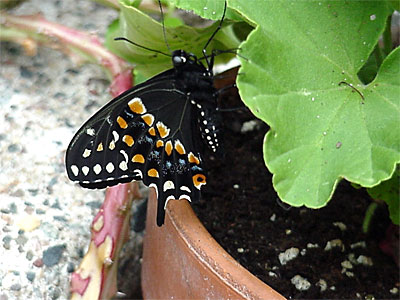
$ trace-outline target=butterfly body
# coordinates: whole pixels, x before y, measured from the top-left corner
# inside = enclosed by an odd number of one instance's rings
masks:
[[[67,172],[70,179],[87,188],[102,188],[141,179],[145,185],[156,188],[158,200],[157,223],[160,227],[164,223],[165,206],[170,199],[186,199],[190,201],[198,200],[200,196],[200,189],[206,182],[206,174],[203,165],[202,151],[205,145],[217,155],[220,151],[220,133],[219,128],[220,118],[217,109],[217,94],[213,84],[212,63],[206,67],[193,55],[181,50],[172,52],[173,68],[157,75],[147,81],[132,88],[111,101],[102,108],[83,125],[73,138],[67,150],[66,158]]]

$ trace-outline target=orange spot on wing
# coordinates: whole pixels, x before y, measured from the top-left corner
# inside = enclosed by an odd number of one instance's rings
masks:
[[[103,151],[103,146],[102,142],[100,142],[97,148],[98,153],[99,152]]]
[[[148,131],[150,135],[155,136],[156,134],[155,128],[153,127],[151,127]]]
[[[156,126],[161,137],[164,138],[168,136],[170,131],[170,130],[165,124],[161,122],[157,122],[156,125]]]
[[[132,158],[132,162],[139,163],[144,163],[145,161],[144,157],[142,156],[144,155],[138,154],[134,155]]]
[[[144,114],[146,111],[146,109],[140,98],[135,98],[130,101],[129,101],[128,105],[131,111],[137,114]]]
[[[165,143],[161,140],[157,140],[156,145],[157,148],[162,147],[164,144]]]
[[[159,177],[158,171],[157,170],[153,168],[154,169],[149,169],[148,172],[148,176],[153,177]]]
[[[166,142],[165,146],[165,150],[168,156],[170,156],[172,152],[173,148],[172,143],[173,142],[170,141]]]
[[[200,162],[199,158],[197,158],[191,151],[188,155],[188,159],[190,163],[194,163],[198,165],[200,164]]]
[[[120,128],[125,129],[127,128],[127,123],[122,117],[118,116],[117,119],[117,123],[119,124]]]
[[[206,184],[206,179],[205,175],[201,174],[197,174],[192,177],[192,178],[194,186],[198,189],[200,189],[201,186]]]
[[[177,140],[176,142],[175,140],[175,149],[180,155],[184,155],[186,153],[184,147],[181,142]]]
[[[134,143],[134,138],[133,140],[132,136],[128,135],[124,135],[122,139],[124,143],[125,142],[130,148]]]
[[[149,126],[152,126],[154,121],[154,116],[150,114],[145,114],[147,115],[143,115],[142,118],[145,123]]]

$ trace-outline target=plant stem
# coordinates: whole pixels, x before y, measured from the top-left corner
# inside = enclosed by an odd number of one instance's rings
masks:
[[[61,51],[70,56],[77,63],[88,62],[95,63],[103,67],[111,81],[111,92],[114,97],[132,86],[131,71],[129,65],[121,59],[107,50],[102,44],[100,40],[97,36],[91,34],[66,27],[56,23],[49,22],[40,15],[18,16],[14,16],[4,12],[0,12],[0,40],[12,41],[22,45],[28,55],[35,55],[36,51],[37,45],[44,45]]]
[[[370,224],[375,211],[377,209],[378,205],[376,202],[371,202],[366,211],[365,214],[362,226],[363,233],[368,233]]]
[[[117,275],[119,254],[123,246],[129,237],[130,229],[129,225],[131,204],[134,199],[139,197],[138,186],[136,182],[119,185],[107,189],[105,199],[99,211],[93,220],[91,228],[92,234],[89,248],[82,261],[78,269],[72,274],[71,281],[71,299],[110,299],[117,293]]]

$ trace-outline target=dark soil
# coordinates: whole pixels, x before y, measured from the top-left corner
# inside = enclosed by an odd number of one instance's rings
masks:
[[[316,210],[304,208],[290,208],[279,201],[272,185],[272,176],[265,167],[262,155],[262,142],[268,127],[262,124],[256,129],[247,133],[241,133],[242,122],[255,119],[247,109],[224,113],[225,131],[225,147],[226,157],[222,159],[211,156],[208,162],[208,183],[202,195],[202,200],[193,206],[197,214],[214,238],[241,264],[260,279],[288,298],[311,298],[315,299],[340,298],[381,299],[398,298],[398,292],[393,294],[394,288],[400,288],[399,270],[392,258],[382,253],[378,245],[385,235],[385,231],[390,223],[385,205],[378,209],[374,217],[369,234],[363,234],[361,229],[365,211],[372,200],[363,189],[356,190],[347,182],[341,181],[332,199],[326,207]],[[278,258],[279,254],[292,247],[297,248],[300,252],[297,257],[282,265]],[[296,274],[308,280],[311,285],[306,291],[299,291],[291,281]],[[372,259],[373,265],[369,266],[354,262],[362,255]],[[328,241],[340,240],[343,245],[324,250]],[[227,106],[233,107],[240,105],[240,101],[230,96]],[[326,283],[326,289],[321,292],[320,279]],[[340,229],[336,222],[344,223],[347,229]],[[357,242],[365,242],[366,247],[357,246]],[[310,243],[318,247],[309,247]]]

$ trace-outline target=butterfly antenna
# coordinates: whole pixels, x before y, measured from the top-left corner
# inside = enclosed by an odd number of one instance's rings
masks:
[[[160,10],[160,14],[163,31],[163,34],[166,45],[170,53],[171,52],[172,52],[167,40],[166,35],[166,31],[164,21],[164,15],[161,2],[162,1],[158,0]]]
[[[171,57],[171,55],[163,52],[159,50],[149,48],[138,44],[126,38],[122,37],[118,37],[113,39],[116,41],[120,41],[120,40],[128,42],[140,48],[148,50],[154,52],[159,53],[166,56]]]
[[[222,27],[222,26],[225,16],[227,8],[227,3],[225,0],[224,5],[224,10],[220,21],[218,26],[206,43],[202,51],[203,51],[203,54],[207,62],[208,62],[207,56],[206,53],[206,49],[215,36]]]

